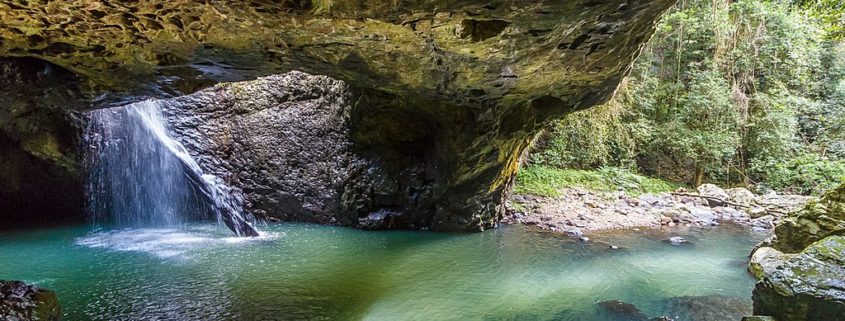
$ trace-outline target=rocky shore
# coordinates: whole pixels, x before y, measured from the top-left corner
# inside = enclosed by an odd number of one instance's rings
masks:
[[[695,191],[679,190],[671,193],[647,194],[632,196],[622,191],[609,193],[593,191],[581,188],[562,189],[560,197],[541,197],[530,195],[515,195],[508,201],[509,211],[504,223],[518,223],[535,226],[539,229],[579,237],[590,231],[644,227],[658,228],[662,226],[716,226],[723,222],[729,221],[759,230],[771,230],[778,224],[783,216],[804,206],[812,197],[793,195],[779,195],[775,194],[757,195],[744,188],[734,188],[725,190],[711,184],[704,184]]]

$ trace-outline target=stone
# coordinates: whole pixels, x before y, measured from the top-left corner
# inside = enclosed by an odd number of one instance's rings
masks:
[[[54,292],[34,286],[18,281],[6,281],[0,280],[0,319],[5,320],[28,321],[57,321],[61,320],[61,308]]]
[[[752,218],[756,218],[768,215],[768,211],[765,208],[761,207],[756,207],[752,208],[747,211],[750,217]]]
[[[775,269],[784,263],[789,258],[795,255],[785,254],[773,248],[763,246],[765,247],[759,247],[754,250],[748,263],[748,271],[759,280],[769,274],[773,273]]]
[[[284,203],[299,204],[306,198],[319,200],[289,216],[304,217],[308,213],[321,213],[308,221],[329,220],[327,212],[345,213],[341,224],[355,225],[382,209],[396,213],[382,228],[414,228],[424,225],[436,230],[478,231],[495,226],[504,213],[504,198],[510,191],[522,155],[539,131],[564,115],[606,102],[630,69],[631,62],[654,31],[655,22],[676,0],[575,2],[518,0],[506,2],[429,0],[388,2],[375,0],[291,1],[231,1],[195,2],[152,0],[130,1],[97,1],[77,0],[42,2],[0,0],[0,21],[14,21],[0,24],[0,56],[38,61],[70,76],[55,83],[34,82],[32,93],[62,92],[66,88],[75,93],[66,99],[34,100],[36,130],[24,132],[9,124],[0,123],[10,153],[26,153],[53,167],[72,184],[77,163],[72,152],[78,145],[73,114],[86,109],[112,107],[148,97],[165,98],[180,96],[188,107],[191,99],[211,102],[222,116],[221,122],[236,120],[243,110],[253,123],[271,124],[276,115],[258,112],[254,107],[267,109],[266,100],[289,101],[284,97],[259,96],[255,104],[237,90],[251,92],[248,84],[228,84],[296,70],[330,77],[348,85],[348,128],[340,128],[336,136],[349,135],[343,146],[330,148],[326,154],[353,149],[364,161],[341,165],[351,170],[338,176],[351,177],[351,181],[329,183],[346,187],[340,204],[324,203],[321,195],[285,190],[280,195],[251,208],[284,217]],[[4,113],[15,111],[9,107],[33,98],[15,96],[0,104]],[[281,167],[276,164],[300,159],[260,159],[256,167]],[[360,182],[348,173],[372,168],[376,175]],[[335,168],[337,158],[308,160],[320,167]],[[297,102],[322,90],[301,88],[305,93],[290,91]],[[13,169],[14,177],[26,177],[28,161]],[[241,164],[229,166],[226,158],[213,160],[230,172]],[[293,127],[286,134],[304,136],[303,127]],[[260,137],[245,131],[231,133],[241,137]],[[23,195],[13,194],[14,202],[24,202]],[[325,119],[302,119],[310,125]],[[271,194],[269,187],[255,197]],[[217,154],[239,156],[220,149]],[[199,92],[202,98],[183,96]],[[290,176],[310,176],[296,171]]]
[[[829,236],[810,245],[799,254],[789,258],[772,271],[764,270],[763,279],[757,283],[753,292],[754,314],[771,316],[780,321],[818,320],[833,321],[845,321],[845,236]]]
[[[811,244],[833,234],[842,234],[845,229],[845,184],[825,193],[820,200],[810,200],[803,209],[784,218],[775,229],[776,239],[774,243],[775,248],[786,253],[798,253]]]
[[[674,245],[678,245],[688,243],[689,241],[682,237],[678,236],[672,236],[674,237],[670,237],[666,240],[670,243]]]
[[[708,295],[704,296],[687,296],[677,297],[666,300],[664,310],[666,314],[678,320],[713,321],[719,321],[738,320],[746,315],[750,315],[752,311],[752,303],[746,299],[721,295]]]
[[[713,184],[703,184],[697,188],[698,193],[702,196],[713,198],[724,201],[730,200],[730,197],[727,192],[723,189]]]
[[[648,317],[635,306],[635,305],[617,300],[609,300],[596,303],[598,312],[600,316],[609,317],[613,318],[615,320],[641,321],[648,320]]]
[[[724,191],[728,196],[727,200],[733,203],[746,206],[750,206],[757,203],[757,196],[752,192],[745,188],[731,188]]]

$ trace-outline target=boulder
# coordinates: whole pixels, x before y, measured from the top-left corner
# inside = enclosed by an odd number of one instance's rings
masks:
[[[727,200],[733,203],[746,206],[750,206],[757,203],[757,199],[756,195],[752,192],[745,188],[732,188],[724,191],[728,196]]]
[[[730,197],[725,190],[713,184],[703,184],[697,188],[698,193],[703,196],[707,197],[709,202],[711,206],[718,206],[723,204],[723,202],[730,200]]]
[[[774,272],[775,269],[781,265],[788,259],[794,255],[783,253],[771,247],[758,247],[753,253],[748,264],[748,271],[759,280]]]
[[[840,235],[845,234],[845,183],[837,188],[829,191],[818,200],[810,200],[803,209],[782,219],[781,223],[775,228],[776,239],[774,243],[775,248],[786,253],[796,253],[801,251],[811,244],[830,235]]]
[[[55,293],[51,291],[17,281],[6,281],[0,280],[0,319],[4,320],[21,321],[59,321],[61,318],[61,309]]]
[[[790,257],[772,271],[763,269],[763,277],[753,290],[754,314],[772,316],[781,321],[797,321],[812,320],[841,321],[845,320],[845,236],[829,236],[805,248],[800,254]]]

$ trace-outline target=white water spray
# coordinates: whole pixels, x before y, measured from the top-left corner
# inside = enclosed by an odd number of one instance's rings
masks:
[[[180,227],[190,219],[210,212],[239,236],[257,236],[257,232],[240,211],[242,202],[221,179],[213,175],[205,174],[184,146],[170,136],[158,105],[155,101],[149,100],[122,107],[92,111],[86,134],[86,141],[89,147],[87,161],[89,173],[87,188],[92,217],[97,218],[109,217],[117,226],[134,227]]]

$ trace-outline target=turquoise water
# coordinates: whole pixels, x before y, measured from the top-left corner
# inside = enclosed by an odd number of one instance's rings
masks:
[[[57,291],[67,320],[598,320],[595,302],[612,299],[633,303],[651,317],[666,313],[665,300],[672,297],[716,294],[749,299],[754,282],[742,265],[754,244],[765,236],[737,228],[691,229],[670,232],[636,231],[592,236],[588,243],[514,226],[469,235],[403,231],[368,232],[345,228],[299,224],[272,224],[263,228],[264,235],[257,239],[230,238],[228,230],[212,225],[195,225],[186,231],[145,229],[93,232],[90,226],[0,233],[0,279],[24,280]],[[660,241],[670,235],[682,235],[693,243],[687,246],[675,246]],[[608,244],[619,246],[620,250],[609,249]]]

